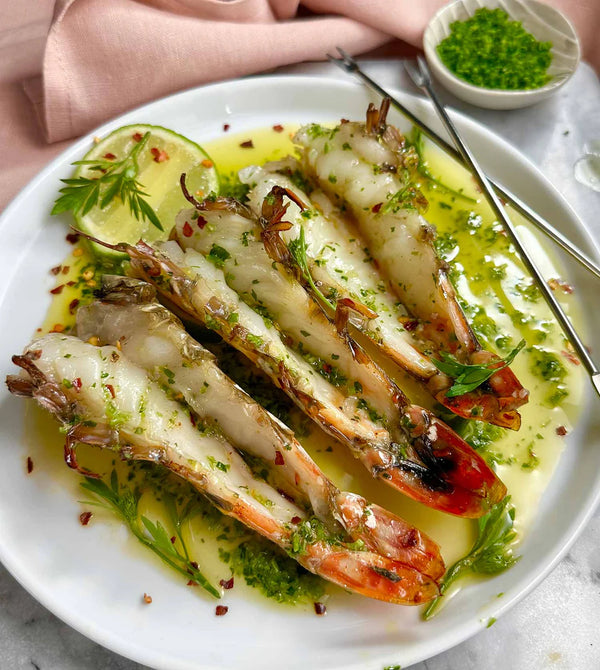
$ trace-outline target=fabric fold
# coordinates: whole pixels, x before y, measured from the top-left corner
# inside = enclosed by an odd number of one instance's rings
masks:
[[[413,46],[420,46],[423,31],[429,19],[445,2],[441,0],[318,0],[213,0],[57,0],[53,19],[46,46],[41,80],[26,82],[25,89],[38,114],[46,140],[50,143],[80,135],[119,113],[174,92],[202,84],[265,71],[298,62],[322,59],[339,44],[352,54],[364,53],[398,38]],[[594,14],[593,8],[571,7],[578,21],[587,13]],[[568,12],[567,0],[551,0],[554,5],[563,3]],[[600,9],[594,15],[600,18]]]

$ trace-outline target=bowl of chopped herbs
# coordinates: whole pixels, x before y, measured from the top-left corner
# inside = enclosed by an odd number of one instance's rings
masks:
[[[424,49],[430,68],[443,86],[460,99],[475,105],[491,109],[513,109],[528,106],[548,97],[566,83],[576,69],[580,59],[580,44],[573,26],[564,15],[557,10],[536,0],[455,0],[442,8],[431,20],[424,34]]]

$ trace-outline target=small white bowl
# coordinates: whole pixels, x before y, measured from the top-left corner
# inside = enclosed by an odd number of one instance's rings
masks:
[[[580,45],[576,32],[567,18],[557,10],[536,0],[455,0],[439,10],[429,23],[424,34],[424,50],[430,69],[440,83],[457,97],[476,106],[492,109],[515,109],[531,105],[548,97],[566,83],[575,71],[580,59]],[[456,20],[463,21],[471,17],[479,7],[501,8],[514,20],[522,22],[523,27],[539,41],[550,41],[553,45],[551,51],[553,58],[547,73],[553,78],[544,87],[528,90],[513,90],[491,89],[475,86],[456,76],[444,65],[437,52],[436,46],[450,34],[450,24]]]

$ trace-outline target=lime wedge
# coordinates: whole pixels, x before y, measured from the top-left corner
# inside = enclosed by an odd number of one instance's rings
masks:
[[[119,128],[100,141],[84,157],[84,161],[105,158],[116,161],[122,160],[146,133],[151,133],[138,158],[139,172],[137,178],[147,195],[146,199],[157,215],[163,227],[162,231],[147,220],[137,219],[131,212],[128,205],[116,197],[102,210],[98,205],[85,215],[75,215],[77,227],[96,238],[112,244],[123,242],[134,244],[141,238],[149,243],[167,239],[175,221],[175,217],[181,209],[189,206],[180,189],[180,174],[186,173],[186,184],[190,193],[201,199],[213,192],[218,194],[220,186],[217,172],[213,162],[205,151],[197,144],[167,128],[145,124],[136,124]],[[120,259],[123,255],[91,242],[94,253],[108,261]],[[99,174],[90,169],[92,165],[80,165],[74,176],[92,178]]]

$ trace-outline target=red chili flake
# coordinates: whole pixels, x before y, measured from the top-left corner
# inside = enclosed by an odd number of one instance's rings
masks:
[[[553,291],[559,289],[566,294],[571,294],[574,292],[574,288],[566,282],[562,280],[553,278],[548,280],[548,284]]]
[[[234,577],[232,576],[229,580],[225,580],[221,579],[219,583],[225,590],[229,590],[233,588],[234,582]]]
[[[301,518],[299,516],[295,516],[291,518],[291,523],[294,524],[298,524],[301,522]]]
[[[172,536],[170,539],[171,544],[175,544],[176,540],[176,536]]]
[[[197,562],[195,561],[190,561],[190,564],[194,569],[198,570],[199,566]]]
[[[371,259],[372,264],[375,268],[375,269],[379,270],[380,268],[379,261],[378,263],[377,259]]]
[[[556,430],[556,434],[559,436],[564,436],[567,434],[567,430],[566,427],[561,425],[562,426],[557,427]]]
[[[56,275],[61,271],[61,265],[59,265],[54,267],[50,269],[51,274]]]
[[[31,474],[33,470],[33,460],[28,456],[26,461],[27,471],[28,474]]]
[[[203,229],[206,225],[207,223],[206,219],[202,216],[200,215],[197,220],[197,224],[199,228],[199,229]]]
[[[216,616],[224,616],[228,611],[228,607],[226,606],[221,605],[217,605],[215,611]]]
[[[166,151],[154,147],[150,150],[154,158],[154,162],[160,163],[169,160],[169,157]]]
[[[66,286],[67,286],[71,287],[75,285],[77,283],[73,280],[72,280],[68,282],[67,281]]]
[[[182,229],[183,235],[186,237],[191,237],[193,233],[193,230],[190,224],[186,221]]]
[[[324,363],[322,367],[324,373],[329,374],[331,373],[333,368],[332,368],[331,364],[327,363]]]
[[[137,142],[139,142],[143,139],[143,135],[141,133],[137,132],[136,133],[132,135],[133,140]]]
[[[73,387],[75,388],[77,392],[81,389],[82,385],[82,382],[80,377],[73,379],[72,382]]]
[[[197,582],[193,581],[194,580],[189,580],[187,583],[187,585],[191,587],[195,587],[198,586]]]
[[[240,143],[240,147],[243,148],[254,148],[253,140],[251,139]]]
[[[50,290],[50,293],[54,295],[57,295],[61,293],[64,287],[64,284],[61,284],[54,288],[55,289]]]
[[[76,309],[79,304],[79,299],[73,299],[69,304],[69,311],[72,315],[73,314],[75,309]]]
[[[343,117],[340,121],[340,124],[344,124],[349,123],[349,120],[344,118]]]
[[[196,427],[196,422],[195,418],[193,414],[190,414],[190,421],[192,425],[192,426]]]
[[[112,160],[116,159],[116,155],[113,155],[115,154],[109,152],[104,155],[103,158],[107,160]]]
[[[371,208],[373,213],[378,213],[383,205],[381,202],[376,204]]]
[[[152,598],[149,594],[145,593],[144,592],[143,598],[143,602],[146,604],[151,604],[152,602]]]
[[[204,159],[203,161],[202,159],[201,165],[206,168],[212,168],[214,164],[213,163],[212,161],[208,159]]]
[[[70,270],[70,266],[66,265],[62,268],[62,273],[66,275],[69,271]]]
[[[82,526],[87,526],[92,516],[92,512],[88,511],[84,512],[79,515],[79,520]]]
[[[79,240],[80,236],[78,233],[70,233],[66,235],[66,239],[69,243],[74,244]]]
[[[226,123],[224,124],[223,125],[223,131],[226,132],[230,129],[230,124]]]
[[[278,133],[283,132],[284,128],[284,126],[280,124],[277,124],[273,126],[273,130]]]
[[[113,399],[116,397],[115,390],[114,392],[114,387],[110,384],[106,384],[106,387]]]
[[[315,613],[320,616],[325,615],[326,613],[326,607],[323,603],[319,602],[315,602],[314,605]]]
[[[58,324],[54,324],[54,325],[50,332],[55,332],[60,333],[64,331],[65,330],[65,326],[63,324],[57,323]]]
[[[284,460],[283,456],[280,451],[276,451],[275,456],[275,465],[284,465]]]
[[[562,349],[561,353],[568,361],[575,365],[579,365],[581,364],[579,360],[576,355],[569,351],[563,350]]]
[[[404,325],[405,330],[409,331],[410,332],[414,331],[417,327],[418,325],[418,321],[414,320],[411,320],[404,322],[403,327]]]

